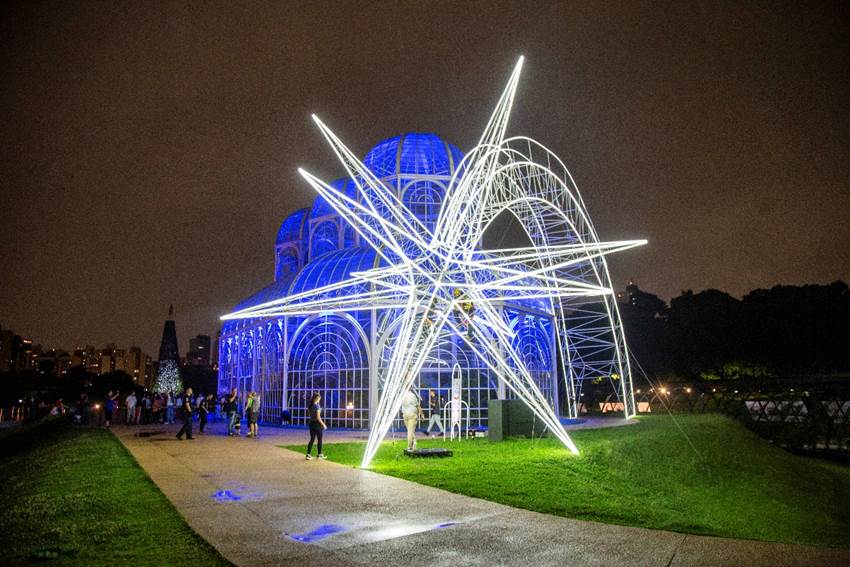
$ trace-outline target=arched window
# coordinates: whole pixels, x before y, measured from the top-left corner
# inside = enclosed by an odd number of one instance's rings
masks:
[[[310,397],[315,393],[322,393],[323,419],[329,427],[367,428],[369,424],[369,374],[367,348],[355,323],[345,317],[335,316],[323,316],[307,322],[293,337],[288,356],[288,407],[292,414],[293,423],[306,424],[309,418],[308,413]]]
[[[244,403],[246,397],[252,386],[254,370],[254,331],[246,329],[242,332],[240,345],[239,358],[239,367],[238,384],[235,386],[239,389],[240,402]]]
[[[261,376],[260,384],[257,389],[261,397],[260,412],[260,419],[269,423],[278,423],[280,419],[282,408],[283,377],[282,373],[283,365],[283,340],[281,328],[278,321],[273,321],[267,325],[266,339],[263,344]]]
[[[235,378],[236,372],[234,356],[234,341],[232,337],[222,338],[219,349],[219,365],[218,388],[218,393],[221,394],[228,392],[235,386]]]
[[[335,222],[331,221],[324,221],[313,228],[311,239],[311,260],[319,257],[324,254],[338,249],[339,239],[338,232],[338,228]]]
[[[299,259],[297,251],[293,246],[278,248],[275,280],[277,281],[288,278],[298,270]]]
[[[505,313],[512,319],[512,326],[516,333],[512,342],[512,346],[549,404],[553,405],[554,401],[555,373],[551,347],[552,327],[550,320],[539,317],[513,311]]]
[[[435,228],[444,194],[444,189],[439,185],[430,181],[417,181],[408,186],[404,192],[403,203],[425,226],[432,233]]]

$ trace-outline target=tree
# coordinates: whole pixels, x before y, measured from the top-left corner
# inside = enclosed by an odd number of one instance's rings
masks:
[[[159,393],[176,393],[182,390],[182,384],[179,367],[177,361],[173,360],[166,360],[160,362],[156,380],[153,386],[153,391]]]

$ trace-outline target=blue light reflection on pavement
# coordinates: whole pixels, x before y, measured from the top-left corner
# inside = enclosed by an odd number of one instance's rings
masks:
[[[331,524],[322,524],[306,534],[288,534],[291,539],[304,543],[313,543],[320,540],[335,534],[340,533],[347,530],[342,526]]]
[[[214,493],[211,497],[218,502],[230,502],[239,501],[243,498],[229,490],[221,490]]]
[[[264,495],[262,492],[256,491],[247,491],[249,487],[242,485],[238,485],[235,483],[228,483],[232,487],[229,489],[218,490],[210,496],[210,497],[220,503],[246,501],[258,501],[263,499]]]

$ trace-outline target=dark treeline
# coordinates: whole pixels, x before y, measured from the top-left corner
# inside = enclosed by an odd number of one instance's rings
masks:
[[[828,285],[782,286],[754,290],[739,300],[724,292],[712,289],[696,293],[687,291],[672,299],[669,306],[661,299],[632,285],[628,287],[621,308],[628,343],[634,357],[651,377],[691,379],[737,378],[850,373],[850,292],[846,283],[838,281]]]
[[[101,374],[90,373],[81,367],[72,367],[62,376],[34,371],[25,371],[17,373],[0,373],[0,407],[8,407],[14,405],[25,398],[33,397],[51,402],[61,399],[65,405],[73,403],[82,393],[86,393],[91,400],[102,400],[108,391],[121,392],[121,399],[132,391],[138,396],[147,390],[141,385],[136,383],[131,376],[122,371],[118,371]],[[188,366],[181,367],[181,378],[184,387],[192,387],[195,393],[217,393],[217,374],[210,367]]]

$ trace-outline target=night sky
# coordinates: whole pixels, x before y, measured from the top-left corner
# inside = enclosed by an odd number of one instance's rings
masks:
[[[269,4],[136,2],[6,3],[2,5],[0,237],[0,324],[48,346],[137,344],[155,356],[169,304],[174,303],[182,352],[191,334],[215,334],[220,314],[273,279],[273,248],[278,224],[289,212],[312,202],[311,189],[296,176],[299,165],[329,180],[343,173],[308,117],[316,111],[360,156],[381,139],[406,131],[433,131],[465,150],[475,143],[519,54],[527,57],[509,133],[532,136],[555,151],[572,171],[602,239],[648,238],[649,246],[611,258],[612,276],[619,287],[630,279],[667,300],[684,289],[718,288],[739,296],[755,287],[850,280],[850,11],[848,3],[766,3],[743,7],[719,2],[623,3],[393,3],[299,3],[287,1]]]

